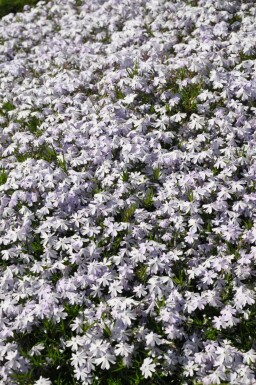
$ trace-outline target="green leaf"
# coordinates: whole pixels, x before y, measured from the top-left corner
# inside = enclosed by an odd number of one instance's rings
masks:
[[[1,171],[0,169],[0,186],[5,184],[7,181],[7,177],[8,179],[6,171],[2,169]]]

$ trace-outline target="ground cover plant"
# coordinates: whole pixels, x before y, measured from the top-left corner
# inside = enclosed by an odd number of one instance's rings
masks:
[[[25,8],[23,12],[4,16],[0,22],[0,383],[6,385],[251,385],[256,384],[256,306],[255,302],[256,250],[256,117],[256,6],[253,1],[201,0],[53,0]]]

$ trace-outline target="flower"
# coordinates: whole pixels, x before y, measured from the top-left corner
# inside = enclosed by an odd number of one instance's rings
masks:
[[[249,364],[254,363],[256,360],[256,354],[254,349],[250,349],[250,350],[244,353],[243,356],[243,362]]]
[[[144,361],[141,367],[140,368],[141,372],[145,379],[152,376],[156,369],[156,364],[154,363],[153,362],[152,358],[148,357],[149,358],[144,359]]]
[[[120,343],[116,345],[115,350],[115,354],[120,355],[124,357],[128,357],[133,351],[134,350],[134,346],[132,345],[131,347],[129,344],[122,342],[120,342]]]
[[[115,356],[109,353],[105,353],[104,356],[95,359],[96,366],[97,365],[101,365],[101,369],[107,369],[107,371],[110,367],[110,363],[114,364],[116,361],[116,360]]]
[[[33,384],[36,385],[50,385],[53,383],[49,380],[51,379],[43,378],[41,375],[40,378]]]
[[[162,341],[159,335],[155,333],[152,332],[150,333],[146,336],[146,343],[148,346],[152,346],[159,345],[163,342]]]
[[[32,347],[32,348],[29,352],[29,354],[33,356],[33,355],[37,355],[36,356],[41,354],[41,349],[42,351],[45,347],[43,343],[40,343],[36,345]]]

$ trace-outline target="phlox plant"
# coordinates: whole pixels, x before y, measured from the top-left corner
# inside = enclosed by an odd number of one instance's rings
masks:
[[[0,385],[256,385],[256,245],[256,105],[256,6],[254,1],[199,0],[53,0],[38,2],[35,7],[26,6],[22,12],[6,14],[0,22]]]

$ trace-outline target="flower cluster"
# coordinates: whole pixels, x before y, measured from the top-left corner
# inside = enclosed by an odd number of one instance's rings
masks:
[[[151,384],[215,384],[256,385],[255,304],[256,248],[256,7],[254,1],[226,0],[54,0],[50,2],[41,1],[35,8],[26,7],[23,13],[6,15],[0,22],[0,331],[0,385],[110,384],[113,378],[125,385]]]

